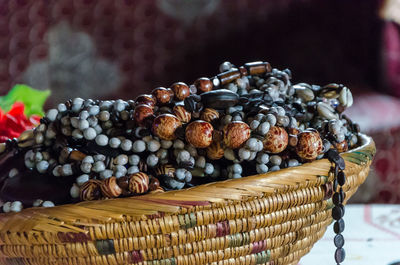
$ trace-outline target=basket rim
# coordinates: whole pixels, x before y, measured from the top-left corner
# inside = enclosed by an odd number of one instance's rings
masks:
[[[85,213],[89,216],[95,212],[95,219],[101,223],[106,223],[114,220],[121,220],[127,216],[147,216],[160,214],[160,212],[170,214],[178,213],[182,208],[201,207],[207,207],[212,205],[225,204],[229,201],[246,201],[250,197],[257,197],[264,196],[266,192],[256,191],[249,191],[246,187],[254,186],[266,183],[274,185],[274,182],[279,183],[297,183],[301,181],[308,181],[316,178],[314,176],[326,176],[331,166],[331,162],[326,159],[321,159],[295,167],[287,168],[272,172],[250,176],[243,178],[218,181],[180,190],[149,194],[138,196],[105,200],[87,201],[74,204],[68,204],[57,206],[51,208],[35,207],[25,209],[18,213],[4,213],[0,214],[0,230],[3,230],[4,226],[11,228],[10,224],[16,221],[21,222],[34,218],[47,219],[62,213],[72,218],[71,216],[80,216],[76,219],[85,219]],[[370,162],[376,151],[375,144],[372,138],[364,134],[360,134],[362,145],[358,147],[341,154],[347,165],[351,164],[358,168]],[[73,225],[66,225],[71,222],[65,222],[61,220],[54,220],[58,225],[61,221],[67,230],[74,229],[72,230],[81,231],[81,229]],[[224,188],[229,193],[223,194],[216,194],[220,188]],[[79,208],[88,210],[81,215],[75,212]],[[271,188],[270,194],[276,194],[278,189]],[[154,204],[160,205],[154,209]],[[152,209],[148,208],[152,205]],[[204,194],[204,196],[198,194]]]

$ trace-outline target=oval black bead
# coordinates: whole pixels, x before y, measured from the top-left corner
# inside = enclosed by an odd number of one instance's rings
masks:
[[[340,196],[341,196],[343,200],[346,198],[346,195],[342,188],[339,189]]]
[[[334,243],[337,248],[342,248],[345,242],[344,238],[342,234],[337,234],[334,238]]]
[[[332,200],[335,205],[338,205],[343,203],[343,199],[340,193],[334,193],[333,196]]]
[[[338,262],[338,264],[343,262],[345,258],[345,250],[342,248],[338,248],[337,250],[336,248],[335,255],[335,260],[337,264]]]
[[[334,224],[334,231],[337,235],[338,234],[343,232],[345,228],[345,224],[343,219],[341,219],[337,220]]]
[[[340,156],[339,155],[339,159],[337,163],[337,164],[340,170],[344,170],[345,168],[345,163],[344,159]]]
[[[339,185],[338,184],[337,178],[335,178],[333,182],[333,191],[336,192]]]
[[[339,185],[342,186],[345,184],[346,178],[345,173],[343,171],[339,171],[341,172],[338,172],[337,178],[338,182]]]
[[[332,217],[334,220],[338,220],[342,218],[343,216],[343,211],[341,207],[339,206],[334,206],[334,208],[332,210]]]

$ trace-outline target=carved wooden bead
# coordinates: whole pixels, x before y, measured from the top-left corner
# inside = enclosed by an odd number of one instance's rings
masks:
[[[286,149],[286,148],[288,144],[288,135],[285,129],[281,127],[276,126],[272,126],[266,135],[265,135],[263,143],[264,147],[264,150],[271,153],[279,153]]]
[[[127,196],[131,195],[132,193],[129,189],[129,176],[123,176],[119,178],[118,177],[117,182],[118,186],[120,187],[122,191],[122,195]]]
[[[158,166],[155,172],[158,177],[164,177],[166,176],[174,179],[176,170],[174,166],[169,164],[165,164],[167,165],[162,165]]]
[[[213,141],[211,145],[206,149],[207,156],[209,159],[216,160],[221,159],[224,155],[224,149],[221,141]]]
[[[205,121],[210,122],[211,122],[219,118],[219,112],[217,110],[210,108],[205,108],[201,113],[200,118]]]
[[[250,137],[251,130],[249,126],[245,123],[241,121],[233,121],[235,122],[231,122],[224,127],[223,131],[223,135],[224,143],[228,148],[235,149],[241,147]]]
[[[160,183],[158,179],[154,177],[152,177],[150,182],[149,187],[150,191],[153,191],[159,188],[160,187]]]
[[[101,198],[101,191],[100,187],[101,185],[101,181],[97,180],[91,179],[80,187],[80,196],[81,200],[85,201],[94,200]]]
[[[213,130],[213,126],[209,123],[205,121],[201,120],[197,120],[190,123],[186,128],[185,135],[187,142],[193,145],[194,147],[199,148],[205,148],[209,146],[212,142]]]
[[[157,104],[164,105],[162,104],[167,104],[171,102],[173,98],[174,94],[172,90],[162,87],[157,87],[159,88],[155,88],[152,92],[152,95],[156,98],[157,102]]]
[[[177,128],[181,126],[181,122],[175,115],[169,114],[161,114],[154,119],[152,127],[153,133],[161,139],[164,140],[174,140],[176,137],[175,132]]]
[[[133,117],[137,125],[138,124],[140,126],[144,126],[146,118],[151,117],[153,114],[153,110],[150,106],[145,104],[141,104],[141,105],[136,106],[134,110]]]
[[[158,187],[154,190],[150,191],[151,194],[156,193],[161,193],[165,192],[163,188],[162,187]]]
[[[185,83],[181,82],[177,82],[172,85],[171,88],[174,93],[175,97],[180,101],[184,100],[184,99],[190,95],[190,88]]]
[[[109,198],[115,198],[120,196],[122,192],[122,190],[117,183],[117,178],[114,176],[104,180],[101,185],[101,191],[104,197]]]
[[[338,152],[344,152],[348,151],[348,144],[346,140],[343,141],[339,143],[335,143],[334,145],[336,148]]]
[[[299,157],[306,160],[312,160],[316,159],[318,155],[322,153],[323,147],[323,143],[321,139],[320,134],[315,130],[306,130],[298,134],[298,143],[296,147],[296,152]]]
[[[197,89],[199,94],[205,92],[211,91],[213,87],[212,81],[208,78],[204,77],[197,79],[194,83]]]
[[[180,121],[184,123],[188,123],[191,119],[191,113],[185,109],[182,105],[176,105],[175,107],[174,105],[173,112],[174,114]]]
[[[148,175],[142,172],[139,172],[129,176],[129,190],[133,193],[138,194],[142,194],[148,191],[149,187],[149,179]]]
[[[152,95],[148,94],[141,94],[143,95],[139,95],[136,99],[136,104],[138,105],[143,104],[147,105],[153,109],[156,104],[156,100]]]

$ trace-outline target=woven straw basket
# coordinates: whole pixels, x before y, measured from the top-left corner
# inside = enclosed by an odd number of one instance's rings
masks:
[[[162,265],[187,264],[296,264],[302,256],[309,252],[314,243],[322,237],[328,225],[332,222],[331,213],[332,204],[331,199],[333,174],[330,170],[331,164],[326,158],[297,167],[244,178],[213,183],[184,190],[152,194],[136,197],[87,202],[50,208],[29,208],[17,214],[0,214],[0,264],[95,264],[99,265],[134,264],[147,264]],[[363,145],[342,155],[346,163],[346,200],[356,191],[358,186],[366,179],[376,146],[370,137],[362,136]]]

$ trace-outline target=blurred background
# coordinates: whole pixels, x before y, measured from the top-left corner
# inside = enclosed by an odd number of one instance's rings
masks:
[[[344,83],[355,93],[355,105],[348,111],[350,116],[359,123],[364,132],[371,134],[376,142],[378,151],[370,177],[354,201],[369,202],[400,203],[400,153],[400,70],[400,1],[356,0],[319,1],[311,0],[236,0],[71,0],[0,0],[0,94],[5,94],[14,84],[25,83],[37,89],[52,89],[52,94],[47,107],[76,96],[87,98],[116,98],[131,99],[158,86],[167,86],[177,81],[191,83],[200,76],[214,76],[221,62],[228,60],[237,65],[256,60],[266,60],[279,69],[290,68],[293,74],[293,82],[309,82],[323,85],[332,82]]]

